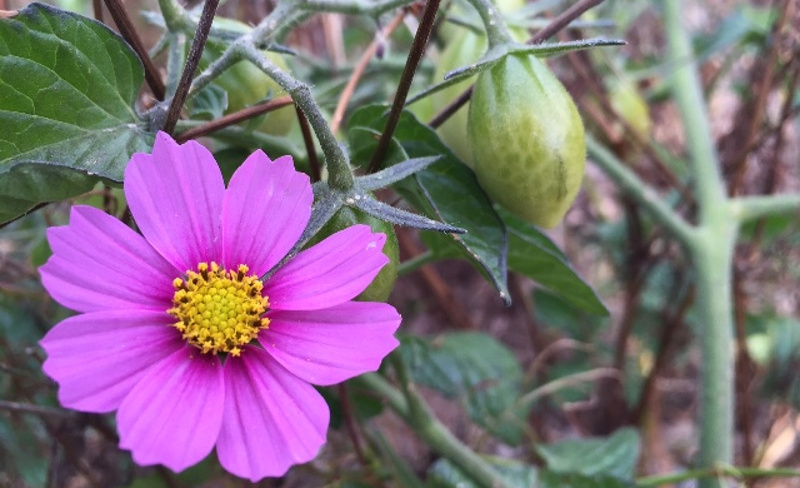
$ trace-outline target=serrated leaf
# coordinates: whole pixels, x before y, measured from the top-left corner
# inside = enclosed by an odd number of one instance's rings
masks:
[[[391,164],[407,159],[442,155],[442,159],[395,187],[416,209],[431,218],[465,229],[467,234],[441,236],[442,242],[455,246],[460,256],[465,258],[486,275],[508,304],[509,298],[506,280],[506,257],[507,239],[504,225],[476,180],[472,171],[462,164],[447,146],[442,143],[434,131],[420,122],[409,112],[404,111],[392,138],[395,142],[386,163]],[[348,132],[351,143],[351,151],[354,163],[364,163],[372,154],[379,135],[384,128],[386,107],[379,105],[372,105],[361,108],[350,117],[350,128]]]
[[[34,2],[11,18],[0,19],[0,151],[0,223],[10,220],[41,203],[67,198],[87,191],[100,179],[121,181],[124,168],[133,152],[150,150],[153,138],[139,126],[134,106],[143,78],[143,71],[137,56],[122,39],[101,23],[85,17]]]
[[[597,315],[607,316],[609,312],[592,287],[582,280],[561,251],[549,238],[535,227],[514,216],[509,212],[498,207],[498,212],[506,224],[509,236],[508,264],[509,268],[534,280],[545,288],[571,304],[586,312]]]
[[[526,414],[517,404],[522,374],[520,367],[513,353],[489,335],[472,332],[448,333],[431,339],[404,337],[401,342],[400,353],[413,381],[431,388],[450,398],[458,399],[464,403],[468,413],[473,420],[509,444],[518,444],[522,437]]]
[[[492,457],[485,457],[485,459],[503,479],[508,486],[523,488],[534,488],[539,486],[537,482],[537,471],[535,467],[523,464],[512,460]],[[428,488],[477,488],[480,486],[475,483],[456,466],[446,459],[440,459],[433,464],[428,472]]]
[[[594,438],[569,440],[545,445],[541,444],[535,446],[535,450],[542,458],[550,471],[581,475],[589,477],[604,476],[632,482],[634,478],[634,472],[640,449],[640,440],[638,432],[632,428],[623,428],[606,438]]]

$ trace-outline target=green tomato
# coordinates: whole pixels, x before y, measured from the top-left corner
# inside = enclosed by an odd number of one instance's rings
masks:
[[[354,299],[360,301],[367,301],[382,302],[386,301],[394,287],[397,275],[399,260],[399,244],[392,224],[370,216],[356,209],[346,206],[341,208],[309,242],[308,247],[339,231],[358,224],[365,224],[370,226],[373,232],[380,232],[385,234],[387,238],[383,248],[383,253],[389,258],[389,262],[380,271],[369,286]]]
[[[232,66],[215,79],[214,83],[226,91],[228,96],[228,104],[225,114],[236,112],[262,101],[270,94],[275,97],[285,93],[282,87],[254,65],[248,61],[240,61]],[[297,122],[295,112],[290,105],[253,119],[249,127],[258,131],[277,136],[285,136]],[[247,32],[252,29],[247,25],[231,19],[218,18],[214,21],[217,26],[230,30],[243,33]],[[201,70],[222,54],[223,50],[213,45],[208,45],[201,59]],[[275,52],[265,51],[267,58],[281,70],[289,71],[289,67],[282,55]]]
[[[487,42],[485,36],[476,34],[463,28],[455,36],[442,53],[434,74],[434,80],[438,82],[442,81],[446,73],[460,67],[471,64],[478,60],[487,48]],[[467,126],[468,106],[463,106],[438,128],[437,132],[440,137],[466,165],[472,167],[472,154],[467,135]],[[473,83],[474,79],[470,78],[450,86],[429,96],[434,114],[440,112]]]
[[[475,63],[487,49],[487,41],[484,35],[477,34],[467,29],[462,29],[455,34],[442,53],[434,73],[434,81],[438,83],[443,80],[446,73],[458,68]],[[467,133],[468,103],[445,121],[436,131],[439,136],[467,166],[473,167],[472,152]],[[473,83],[474,79],[470,78],[450,86],[433,94],[429,98],[433,114],[439,113],[453,101]],[[522,40],[527,36],[524,31],[515,30],[511,32],[517,40]],[[502,9],[504,4],[497,5]]]
[[[611,85],[609,92],[609,100],[613,108],[641,138],[648,138],[650,134],[652,123],[649,113],[649,108],[646,102],[639,92],[634,83],[626,79],[621,79]]]
[[[468,119],[468,134],[473,153],[473,167],[479,182],[491,199],[499,203],[524,220],[543,227],[552,228],[560,222],[579,191],[584,169],[586,153],[583,124],[572,99],[563,86],[543,62],[533,55],[508,55],[479,75],[471,101]]]

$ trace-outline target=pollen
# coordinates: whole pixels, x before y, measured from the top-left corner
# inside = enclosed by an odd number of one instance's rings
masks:
[[[208,263],[202,262],[197,267],[197,271],[187,271],[186,276],[173,281],[174,290],[173,305],[167,312],[178,320],[172,325],[181,332],[183,339],[206,354],[228,353],[234,356],[240,356],[243,346],[255,339],[260,330],[268,328],[269,320],[263,316],[269,306],[268,298],[262,295],[263,284],[256,275],[248,275],[249,269],[246,265],[240,265],[234,270],[223,269],[214,262]]]

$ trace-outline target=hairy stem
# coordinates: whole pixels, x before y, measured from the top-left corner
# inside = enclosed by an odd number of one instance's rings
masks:
[[[297,106],[303,113],[316,134],[325,157],[329,173],[329,185],[333,188],[341,190],[348,190],[354,187],[354,177],[349,165],[347,157],[327,122],[319,106],[314,99],[309,87],[274,65],[265,55],[250,42],[245,41],[230,46],[234,48],[239,47],[243,56],[264,72],[289,93]]]

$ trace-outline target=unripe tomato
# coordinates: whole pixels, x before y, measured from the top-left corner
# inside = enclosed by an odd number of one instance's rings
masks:
[[[487,48],[487,41],[485,35],[478,34],[468,29],[461,29],[454,34],[442,53],[434,73],[434,81],[438,83],[444,80],[445,74],[451,71],[474,63],[483,55]],[[472,152],[467,133],[468,103],[445,121],[437,130],[439,136],[467,166],[472,167]],[[433,94],[429,97],[434,114],[438,113],[452,102],[475,81],[472,77]],[[523,3],[513,0],[498,4],[500,11],[505,12],[519,8]],[[512,35],[519,41],[524,40],[527,32],[520,30],[513,30]]]
[[[442,81],[446,73],[460,67],[468,65],[477,61],[487,48],[486,36],[476,34],[466,29],[461,29],[454,37],[442,53],[434,74],[434,80],[438,82]],[[437,132],[440,137],[466,165],[472,167],[472,151],[467,139],[467,124],[468,106],[463,106],[438,128]],[[435,114],[442,110],[474,82],[472,77],[433,94],[429,98]]]
[[[357,224],[365,224],[370,226],[373,232],[380,232],[385,234],[387,238],[383,248],[383,253],[389,258],[389,262],[380,271],[369,286],[354,299],[360,301],[369,301],[382,302],[386,301],[394,287],[397,275],[399,260],[399,247],[397,237],[392,224],[370,216],[357,209],[345,206],[341,208],[309,242],[307,247],[317,243],[336,232]]]
[[[652,123],[649,113],[649,108],[646,102],[640,94],[634,83],[626,79],[620,79],[609,88],[609,100],[613,108],[628,124],[631,128],[637,132],[640,137],[645,138],[649,138]]]
[[[491,198],[528,222],[548,228],[556,226],[561,220],[579,191],[585,163],[585,142],[582,122],[572,99],[563,86],[543,62],[534,56],[510,54],[504,57],[489,69],[479,74],[470,105],[468,120],[468,133],[473,152],[473,168],[480,184]]]
[[[228,104],[225,114],[236,112],[264,100],[269,93],[274,97],[284,94],[284,90],[273,80],[249,61],[239,61],[214,80],[214,83],[226,91],[228,96]],[[258,131],[273,135],[280,136],[286,135],[296,122],[296,115],[291,105],[258,117],[252,120],[250,127]],[[214,22],[219,27],[238,32],[245,33],[252,28],[232,19],[217,18]],[[208,45],[201,59],[201,68],[205,68],[212,61],[222,55],[222,50],[215,46]],[[282,70],[289,72],[289,68],[283,56],[277,52],[265,51],[266,56],[269,60]]]

